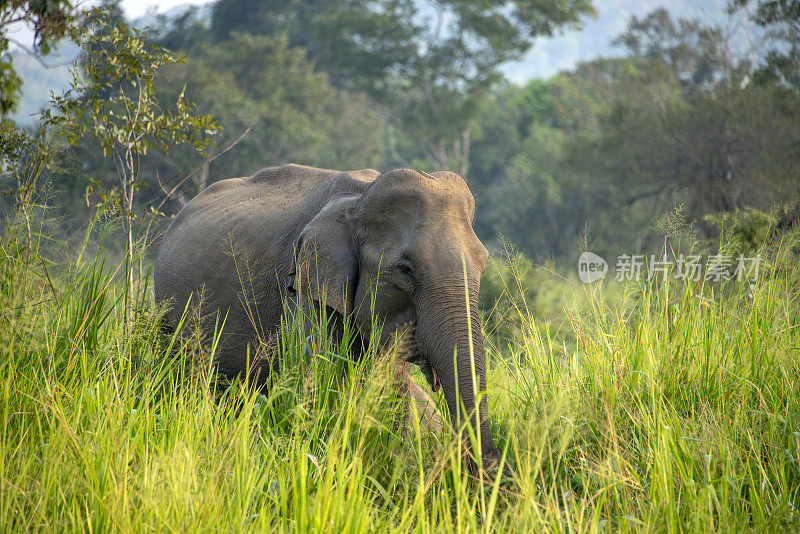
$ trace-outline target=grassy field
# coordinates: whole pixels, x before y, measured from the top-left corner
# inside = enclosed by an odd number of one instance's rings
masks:
[[[558,325],[520,309],[515,334],[509,344],[490,343],[489,391],[495,438],[516,468],[518,480],[500,485],[478,483],[463,468],[451,435],[435,435],[417,427],[401,432],[384,358],[375,354],[356,364],[322,332],[310,339],[297,335],[296,325],[287,325],[282,337],[284,371],[269,391],[260,395],[239,384],[215,385],[208,368],[209,355],[187,338],[164,339],[159,333],[159,314],[146,296],[126,315],[121,270],[84,251],[56,264],[42,259],[20,232],[7,228],[0,242],[0,390],[2,417],[0,465],[0,528],[4,531],[248,531],[405,532],[409,531],[586,532],[631,531],[783,531],[800,529],[800,301],[800,261],[784,247],[772,253],[756,284],[688,285],[658,281],[608,287],[551,280],[549,293],[560,293]]]

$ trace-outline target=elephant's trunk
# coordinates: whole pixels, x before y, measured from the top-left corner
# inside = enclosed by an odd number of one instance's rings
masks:
[[[426,298],[417,305],[417,342],[421,351],[435,370],[445,395],[451,419],[457,431],[465,423],[465,417],[469,417],[473,431],[480,436],[480,453],[483,467],[489,469],[495,466],[501,457],[491,435],[486,396],[482,395],[476,412],[476,394],[486,391],[486,362],[477,304],[477,283],[470,284],[469,305],[469,319],[467,313],[465,296],[462,283],[460,292],[457,285],[445,296],[441,290],[428,292]],[[468,441],[464,444],[476,462],[479,455],[479,451],[473,450]],[[462,440],[468,436],[465,431]],[[470,339],[473,345],[470,351]]]

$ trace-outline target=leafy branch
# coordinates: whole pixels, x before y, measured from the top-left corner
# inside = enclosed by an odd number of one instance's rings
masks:
[[[176,145],[188,145],[204,155],[219,127],[211,116],[196,114],[196,107],[185,98],[185,85],[170,108],[163,107],[155,95],[155,85],[160,67],[183,62],[183,58],[155,45],[146,45],[146,33],[119,22],[111,24],[106,13],[95,9],[87,18],[88,22],[76,37],[82,45],[83,57],[80,68],[74,69],[70,89],[62,96],[51,95],[51,106],[43,115],[44,125],[54,127],[72,144],[77,144],[81,138],[89,137],[97,141],[104,156],[113,160],[118,180],[117,186],[105,194],[124,222],[126,234],[127,287],[129,299],[135,295],[132,271],[136,241],[134,222],[136,218],[136,195],[143,184],[141,177],[141,160],[151,148],[167,155]]]

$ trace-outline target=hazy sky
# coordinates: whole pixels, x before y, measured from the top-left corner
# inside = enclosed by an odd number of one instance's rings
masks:
[[[166,11],[176,6],[189,4],[198,5],[208,3],[212,0],[162,0],[158,2],[153,2],[149,0],[123,0],[122,5],[128,17],[132,19],[142,16],[149,10],[157,7],[158,12]]]

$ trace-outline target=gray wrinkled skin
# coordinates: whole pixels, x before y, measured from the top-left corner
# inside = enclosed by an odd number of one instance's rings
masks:
[[[205,328],[212,329],[218,313],[227,318],[216,356],[218,371],[230,377],[248,372],[247,353],[259,355],[259,348],[276,336],[285,301],[291,313],[297,309],[298,295],[307,295],[312,303],[323,301],[334,316],[335,329],[341,327],[343,317],[348,315],[363,338],[369,335],[372,323],[370,300],[375,291],[374,312],[383,326],[381,342],[389,344],[399,337],[405,360],[419,365],[432,387],[443,389],[452,421],[463,420],[466,412],[478,426],[484,468],[495,467],[500,455],[491,436],[485,395],[475,414],[475,391],[486,390],[485,356],[477,303],[480,276],[486,265],[488,253],[471,228],[476,204],[465,181],[453,172],[420,173],[410,169],[398,169],[381,174],[373,170],[342,172],[292,165],[263,169],[251,177],[222,180],[204,190],[179,213],[166,233],[155,265],[155,293],[157,302],[169,302],[168,324],[178,325],[188,300],[202,302],[200,314],[206,317]],[[250,367],[250,379],[263,384],[272,367],[268,359],[262,359]],[[411,397],[426,394],[414,383],[406,388]],[[466,411],[457,410],[459,398]]]

